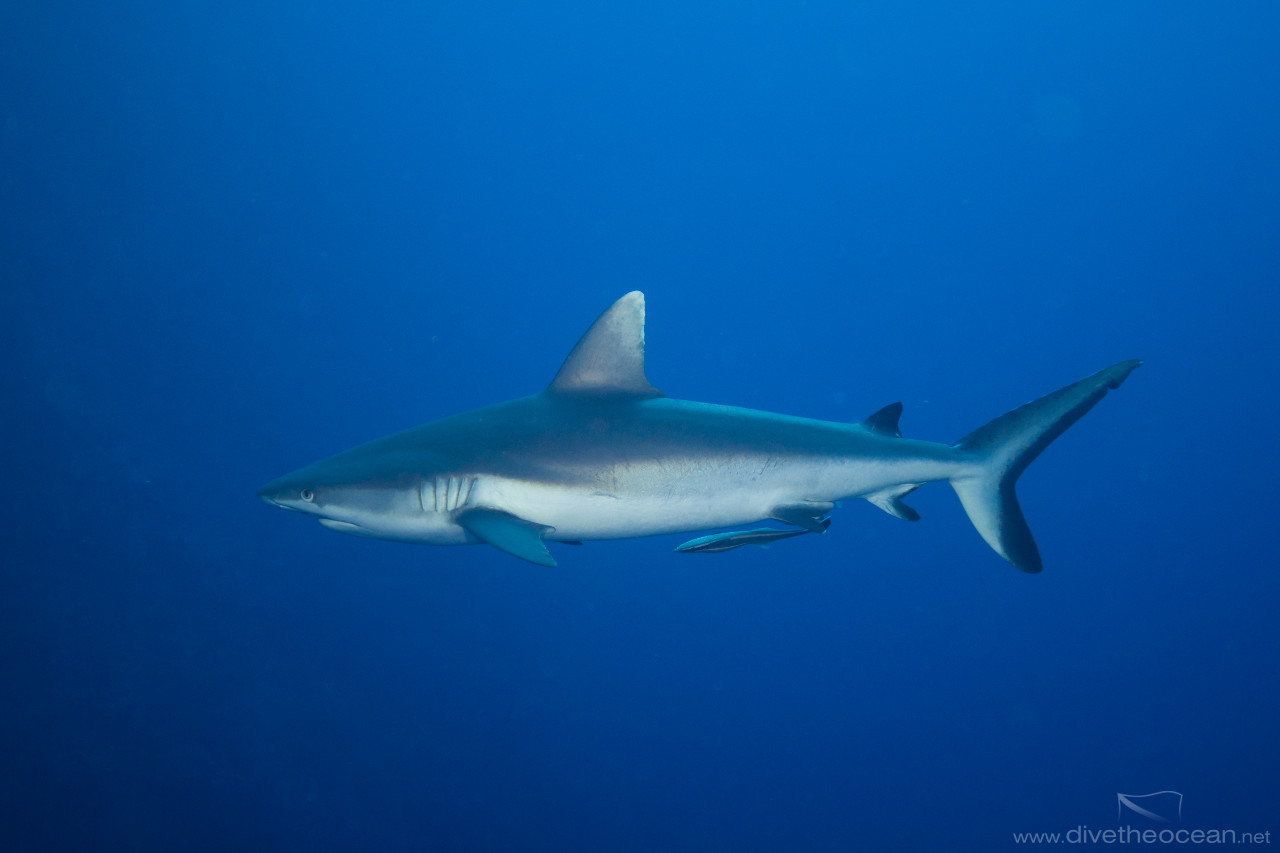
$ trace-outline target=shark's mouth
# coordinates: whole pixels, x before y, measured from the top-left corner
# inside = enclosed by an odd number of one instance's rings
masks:
[[[371,535],[370,532],[356,524],[327,518],[319,518],[318,521],[322,526],[335,531],[354,535],[367,536]]]
[[[344,532],[358,531],[362,529],[357,525],[352,523],[326,518],[319,518],[318,521],[321,525],[327,528]]]
[[[307,514],[313,514],[309,510],[277,499],[266,495],[260,495],[261,500],[272,506],[291,511]]]

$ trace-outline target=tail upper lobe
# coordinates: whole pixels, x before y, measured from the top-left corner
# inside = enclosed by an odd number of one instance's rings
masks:
[[[1041,451],[1092,408],[1111,389],[1117,388],[1142,362],[1136,359],[1121,362],[1000,416],[961,439],[954,447],[973,457],[978,471],[953,478],[951,482],[971,521],[988,544],[1007,561],[1024,572],[1039,572],[1043,566],[1037,547],[1017,501],[1014,486],[1019,476]]]

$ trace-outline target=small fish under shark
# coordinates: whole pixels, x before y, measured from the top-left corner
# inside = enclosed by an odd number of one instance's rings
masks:
[[[784,529],[765,527],[742,531],[723,532],[696,538],[680,545],[673,550],[682,553],[717,553],[748,545],[767,547],[770,543],[814,532],[823,532],[830,527],[831,519],[827,517],[820,522],[820,531],[813,531],[802,528]]]
[[[773,519],[789,527],[720,532],[687,541],[677,551],[708,554],[827,530],[835,503],[860,497],[899,519],[914,521],[920,517],[902,498],[928,482],[948,481],[979,534],[1002,558],[1025,572],[1040,572],[1042,559],[1013,491],[1016,480],[1039,453],[1141,365],[1140,359],[1123,361],[1004,414],[951,445],[903,438],[898,425],[902,404],[888,405],[859,423],[838,423],[720,405],[670,399],[650,384],[644,373],[644,296],[638,291],[624,295],[596,320],[575,346],[549,386],[540,393],[445,418],[364,444],[307,466],[262,486],[257,495],[269,504],[315,517],[326,528],[358,536],[436,545],[486,544],[538,565],[557,565],[546,544],[713,530]]]

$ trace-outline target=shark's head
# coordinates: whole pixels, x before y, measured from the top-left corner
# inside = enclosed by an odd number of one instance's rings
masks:
[[[423,478],[405,472],[413,469],[394,456],[358,448],[310,465],[268,483],[257,491],[258,497],[268,504],[313,516],[325,527],[349,534],[380,538],[427,542],[439,540],[442,532],[435,529],[448,523],[437,513],[425,513],[422,501]]]

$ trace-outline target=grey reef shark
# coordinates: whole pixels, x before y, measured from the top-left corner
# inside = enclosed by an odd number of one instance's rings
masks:
[[[538,565],[556,566],[547,544],[718,530],[770,519],[788,526],[712,533],[683,544],[678,552],[715,552],[825,531],[837,502],[861,497],[893,516],[913,522],[920,517],[902,498],[925,483],[948,481],[981,537],[1005,560],[1025,572],[1041,571],[1041,557],[1013,491],[1019,475],[1043,450],[1143,362],[1128,359],[1006,413],[950,445],[903,438],[898,427],[901,403],[890,404],[859,423],[839,423],[665,397],[647,381],[644,370],[644,296],[634,291],[615,302],[586,331],[547,388],[537,394],[448,417],[384,437],[307,466],[262,486],[257,495],[269,504],[312,516],[329,529],[365,537],[435,545],[485,544]]]

